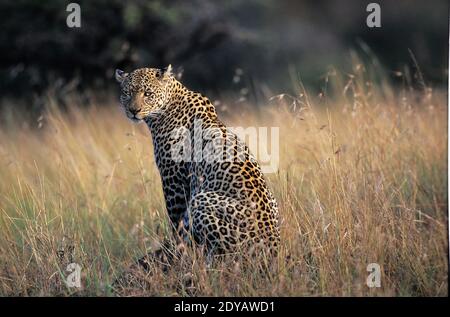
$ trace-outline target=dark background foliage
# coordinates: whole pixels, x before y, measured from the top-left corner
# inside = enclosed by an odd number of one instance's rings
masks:
[[[285,89],[290,80],[288,69],[294,69],[301,73],[304,81],[309,85],[315,85],[330,64],[345,68],[349,63],[348,53],[350,49],[360,50],[366,44],[389,71],[395,71],[412,62],[410,51],[414,54],[426,80],[438,85],[445,85],[447,76],[448,18],[448,4],[446,0],[421,1],[415,0],[375,1],[381,4],[382,26],[379,30],[366,27],[366,5],[372,1],[355,0],[305,1],[247,0],[213,1],[196,0],[192,1],[173,0],[165,1],[115,0],[77,1],[81,6],[82,28],[70,28],[66,27],[66,7],[71,1],[1,0],[0,5],[0,93],[4,96],[21,98],[41,94],[50,86],[69,85],[78,90],[97,88],[106,89],[113,85],[113,71],[117,67],[129,70],[140,66],[163,67],[170,63],[179,70],[184,70],[184,81],[194,89],[216,93],[233,89],[233,76],[243,73],[251,84],[263,83],[275,89]]]

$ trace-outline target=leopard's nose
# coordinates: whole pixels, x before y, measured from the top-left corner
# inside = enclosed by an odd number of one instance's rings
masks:
[[[142,109],[138,108],[130,108],[129,111],[134,115],[135,115]]]

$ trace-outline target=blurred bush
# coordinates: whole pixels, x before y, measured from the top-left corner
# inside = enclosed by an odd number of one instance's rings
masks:
[[[448,3],[444,0],[436,0],[431,3],[417,0],[379,1],[382,8],[382,29],[370,29],[365,25],[367,1],[277,1],[273,0],[191,1],[171,0],[167,1],[119,0],[75,1],[81,5],[82,28],[70,28],[66,27],[66,7],[70,1],[2,0],[0,4],[0,92],[2,96],[23,97],[42,93],[50,85],[57,86],[68,85],[77,89],[94,88],[108,88],[113,82],[113,72],[116,66],[127,70],[141,66],[163,67],[170,63],[185,70],[185,81],[193,88],[216,92],[229,89],[239,81],[242,74],[249,85],[261,82],[267,83],[275,89],[284,89],[289,81],[288,68],[298,70],[307,83],[317,81],[330,64],[346,66],[348,49],[358,47],[361,42],[366,43],[388,69],[396,70],[411,61],[408,49],[413,52],[426,78],[437,83],[445,83],[447,72],[447,23]]]

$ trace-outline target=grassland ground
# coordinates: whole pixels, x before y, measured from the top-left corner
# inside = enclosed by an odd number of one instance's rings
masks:
[[[266,105],[258,110],[244,102],[239,105],[217,106],[224,122],[230,126],[256,126],[279,127],[279,171],[266,176],[279,204],[282,241],[280,252],[267,276],[262,277],[258,270],[247,270],[238,263],[208,266],[202,254],[193,249],[184,263],[178,263],[167,273],[155,272],[142,287],[131,286],[120,290],[121,295],[326,296],[447,296],[448,289],[447,104],[446,94],[426,87],[420,90],[361,80],[356,76],[328,83],[333,92],[312,96],[302,89],[294,96],[286,94],[267,99]],[[110,283],[155,242],[171,236],[158,172],[154,163],[150,136],[144,124],[131,124],[120,111],[113,95],[109,103],[92,101],[87,105],[75,94],[69,98],[67,110],[62,111],[53,97],[46,99],[47,109],[35,127],[27,125],[18,112],[5,113],[0,133],[0,295],[50,296],[55,295],[116,295]],[[66,265],[72,261],[81,265],[81,288],[68,288],[64,282]],[[381,266],[381,288],[370,288],[366,285],[367,267],[372,262]]]

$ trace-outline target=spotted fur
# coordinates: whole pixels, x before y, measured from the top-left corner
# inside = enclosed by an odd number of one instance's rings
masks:
[[[269,189],[258,164],[246,145],[219,120],[214,107],[208,99],[199,93],[188,90],[171,74],[170,68],[165,71],[153,68],[143,68],[135,70],[129,74],[116,70],[116,78],[121,87],[120,102],[128,118],[134,121],[145,121],[152,134],[156,163],[160,173],[168,214],[176,234],[189,241],[191,236],[198,244],[206,244],[207,249],[215,253],[224,253],[235,252],[244,248],[261,246],[265,249],[276,252],[279,242],[278,210],[276,201]],[[203,148],[214,141],[222,151],[214,157],[208,153],[200,160],[192,159],[191,155],[185,156],[180,160],[173,160],[173,150],[179,139],[174,130],[187,131],[192,145],[200,140]],[[195,127],[195,122],[201,122],[202,131],[209,131],[208,140],[204,140]]]

